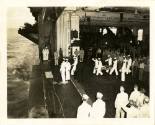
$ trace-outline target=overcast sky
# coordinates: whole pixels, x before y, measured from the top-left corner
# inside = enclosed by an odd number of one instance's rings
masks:
[[[31,13],[29,8],[23,7],[14,7],[12,8],[8,8],[7,15],[7,27],[10,28],[18,28],[25,25],[23,24],[26,22],[27,22],[31,24],[34,24],[35,22],[34,18]]]

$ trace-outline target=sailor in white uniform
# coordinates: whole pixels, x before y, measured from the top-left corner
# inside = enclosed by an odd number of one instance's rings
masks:
[[[61,64],[60,70],[62,81],[63,84],[67,83],[66,82],[66,62],[64,57],[63,60]]]
[[[105,62],[108,62],[108,67],[106,71],[108,74],[110,70],[110,68],[112,65],[112,59],[110,55],[108,55],[108,59],[105,60]]]
[[[138,107],[142,107],[144,104],[144,100],[146,97],[145,92],[146,92],[144,88],[141,88],[140,90],[140,94],[138,98],[137,103]]]
[[[132,60],[130,55],[128,55],[127,63],[126,74],[127,74],[131,73],[131,69],[130,69],[132,64]]]
[[[136,105],[137,105],[138,102],[137,102],[140,95],[140,92],[138,90],[138,85],[134,85],[134,91],[132,91],[130,95],[129,100],[133,100]]]
[[[94,64],[93,74],[96,74],[97,72],[98,61],[97,58],[92,58],[92,61],[94,61],[95,65]]]
[[[99,75],[103,75],[102,70],[103,65],[102,64],[101,58],[98,58],[97,71],[96,75],[98,76]]]
[[[97,100],[93,103],[91,113],[90,114],[91,118],[96,118],[97,119],[104,118],[106,111],[106,106],[104,101],[102,100],[103,94],[99,92],[97,92],[97,96],[96,94]]]
[[[89,97],[85,94],[84,93],[82,97],[83,101],[82,104],[78,107],[77,112],[77,118],[86,119],[84,118],[89,118],[90,116],[91,109],[91,105],[87,103],[89,102],[88,101]]]
[[[42,50],[43,57],[43,61],[48,61],[49,57],[49,50],[47,46]]]
[[[66,81],[68,82],[70,79],[70,75],[71,65],[67,58],[66,59],[65,67],[66,71]]]
[[[128,95],[125,91],[124,93],[125,90],[123,86],[120,86],[120,93],[117,94],[115,101],[116,114],[115,117],[118,118],[124,118],[125,117],[125,113],[122,109],[122,107],[125,107],[128,103]]]
[[[75,75],[73,74],[75,73],[78,62],[78,57],[74,57],[73,60],[74,58],[74,63],[72,64],[73,66],[71,70],[71,75]]]
[[[113,66],[111,70],[110,69],[110,74],[111,76],[114,71],[115,71],[116,76],[118,76],[117,63],[118,61],[116,57],[115,57],[113,62]]]
[[[121,71],[121,81],[124,82],[125,82],[125,78],[126,68],[126,66],[127,61],[124,55],[123,58],[123,63],[122,67],[120,71]]]

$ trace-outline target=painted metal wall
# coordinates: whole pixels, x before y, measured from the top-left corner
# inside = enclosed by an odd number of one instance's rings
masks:
[[[79,16],[75,15],[76,14],[72,11],[64,11],[61,15],[57,20],[57,25],[56,23],[57,29],[57,50],[59,53],[59,49],[62,48],[63,52],[63,56],[69,56],[69,47],[71,43],[71,30],[77,30],[79,34]],[[79,35],[78,36],[79,38]]]

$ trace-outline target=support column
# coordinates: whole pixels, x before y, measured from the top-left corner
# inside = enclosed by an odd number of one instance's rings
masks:
[[[38,46],[39,50],[39,56],[41,60],[42,58],[42,50],[44,43],[44,38],[43,27],[44,27],[42,19],[42,13],[39,13],[38,18],[38,30],[39,34],[38,32],[39,38],[39,42]]]

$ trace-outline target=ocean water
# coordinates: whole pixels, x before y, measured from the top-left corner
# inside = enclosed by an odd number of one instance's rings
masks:
[[[7,90],[8,112],[8,118],[26,118],[28,114],[28,102],[29,88],[30,78],[28,77],[30,74],[32,70],[32,66],[38,63],[38,46],[34,43],[29,40],[18,34],[18,29],[8,29],[7,34],[7,80],[8,78],[7,88],[8,92]],[[28,76],[26,80],[24,76]]]

